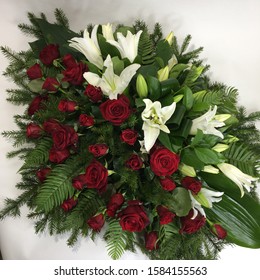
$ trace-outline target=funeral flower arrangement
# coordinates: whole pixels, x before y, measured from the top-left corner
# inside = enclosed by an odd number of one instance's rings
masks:
[[[52,234],[68,234],[68,245],[74,245],[78,238],[95,238],[95,234],[101,234],[107,243],[108,254],[114,259],[119,259],[126,249],[134,251],[137,246],[152,259],[214,259],[225,244],[231,243],[250,248],[260,248],[260,205],[255,191],[259,172],[259,132],[253,123],[260,118],[259,111],[246,116],[245,109],[237,106],[237,90],[218,83],[212,83],[206,73],[209,67],[198,58],[202,48],[189,50],[190,35],[186,37],[180,46],[172,33],[163,38],[160,24],[155,24],[153,32],[149,32],[147,25],[139,20],[132,26],[106,24],[90,26],[78,34],[69,29],[68,20],[62,11],[56,9],[56,23],[49,23],[43,13],[39,18],[31,13],[27,14],[32,25],[24,24],[18,25],[22,31],[35,37],[27,51],[15,52],[4,46],[2,51],[10,61],[5,73],[19,87],[8,90],[8,101],[25,107],[25,114],[13,116],[19,130],[3,132],[4,136],[13,139],[16,150],[8,153],[8,157],[19,157],[23,162],[19,171],[23,178],[16,186],[22,193],[15,199],[6,199],[5,208],[1,210],[0,218],[20,215],[20,207],[25,204],[29,209],[28,218],[34,219],[36,234],[47,230]]]

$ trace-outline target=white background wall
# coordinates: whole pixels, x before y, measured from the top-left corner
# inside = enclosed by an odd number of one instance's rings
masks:
[[[192,42],[194,47],[205,46],[201,57],[211,66],[211,78],[216,81],[223,82],[238,89],[240,93],[239,103],[247,108],[249,113],[260,109],[259,99],[260,91],[259,85],[260,81],[260,0],[159,0],[99,0],[93,1],[85,0],[0,0],[0,45],[8,46],[17,51],[27,49],[27,42],[33,39],[24,36],[17,28],[17,24],[27,22],[26,11],[37,13],[44,12],[52,20],[54,8],[62,8],[69,17],[72,29],[76,31],[83,29],[90,23],[105,23],[109,22],[131,24],[137,19],[143,19],[152,27],[155,22],[161,22],[166,36],[172,29],[181,42],[186,34],[191,34],[193,38]],[[66,237],[59,238],[44,236],[35,236],[31,223],[25,217],[26,209],[22,210],[22,219],[15,219],[7,218],[4,222],[0,222],[0,246],[4,258],[9,259],[100,259],[106,259],[104,245],[101,240],[97,240],[97,245],[89,241],[81,240],[80,245],[72,250],[66,246]],[[0,136],[0,207],[2,206],[4,197],[16,197],[18,192],[13,188],[20,178],[17,172],[21,164],[17,159],[7,160],[4,155],[12,149],[12,145]],[[23,112],[23,108],[16,107],[6,102],[5,90],[12,87],[12,83],[1,75],[0,80],[0,131],[16,129],[11,115]],[[243,259],[248,265],[260,257],[260,250],[253,250],[236,247],[232,248],[228,247],[220,255],[222,260],[231,262]],[[2,73],[7,65],[7,60],[0,53],[0,72]],[[127,254],[124,259],[143,258]]]

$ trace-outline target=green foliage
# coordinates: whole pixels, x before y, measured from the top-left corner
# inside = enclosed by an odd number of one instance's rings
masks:
[[[152,41],[150,36],[147,31],[143,31],[140,37],[140,39],[138,47],[138,54],[141,58],[142,65],[148,65],[153,63],[154,61],[154,51]]]
[[[111,219],[108,224],[108,228],[104,236],[105,240],[106,240],[107,244],[108,255],[113,259],[119,259],[123,254],[126,249],[130,247],[131,249],[134,240],[134,236],[133,233],[127,231],[123,231],[118,221],[113,219]]]

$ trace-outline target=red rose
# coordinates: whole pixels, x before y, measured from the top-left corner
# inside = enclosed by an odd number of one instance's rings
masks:
[[[67,159],[70,155],[70,153],[68,149],[58,150],[53,147],[49,152],[49,160],[54,163],[61,163]]]
[[[42,86],[42,89],[44,89],[48,91],[49,92],[55,92],[57,91],[60,84],[59,83],[56,78],[51,77],[47,77],[44,82]]]
[[[81,126],[84,126],[89,127],[93,126],[95,122],[93,117],[89,115],[85,114],[81,114],[79,117],[79,122]]]
[[[129,129],[125,129],[127,130],[123,130],[120,136],[121,140],[126,143],[130,145],[134,145],[137,139],[138,135],[138,134],[135,130]]]
[[[107,211],[106,212],[109,217],[114,217],[117,210],[122,206],[124,202],[124,198],[122,194],[121,193],[117,193],[113,195],[112,195],[110,199],[107,207]]]
[[[51,120],[46,121],[43,123],[43,127],[44,131],[45,131],[50,134],[51,134],[60,128],[60,123],[57,121],[53,119],[49,119]]]
[[[51,168],[45,167],[47,168],[43,168],[39,170],[38,170],[36,174],[40,182],[41,182],[45,181],[46,177],[50,174],[51,170]]]
[[[163,189],[167,191],[173,191],[176,187],[176,186],[175,182],[170,179],[171,178],[166,177],[164,178],[160,178],[159,181],[160,179],[160,183]]]
[[[29,106],[28,111],[28,115],[32,116],[33,114],[39,110],[44,108],[43,102],[47,100],[47,97],[45,96],[41,96],[39,95],[35,97],[34,98]]]
[[[32,123],[31,123],[27,125],[26,132],[27,137],[30,138],[36,139],[40,137],[42,134],[42,129],[39,125]]]
[[[74,112],[76,110],[77,104],[75,101],[71,101],[62,99],[62,101],[61,99],[58,105],[58,110],[62,112]]]
[[[159,248],[157,241],[158,241],[158,233],[155,231],[151,231],[153,232],[146,233],[145,236],[145,248],[148,250],[154,250]]]
[[[98,190],[100,192],[104,192],[106,188],[107,185],[108,173],[107,169],[99,162],[95,160],[94,160],[87,166],[86,170],[85,175],[86,173],[86,180],[87,188],[94,188]]]
[[[130,102],[128,98],[124,95],[122,95],[116,100],[108,100],[101,104],[99,108],[104,119],[110,122],[114,125],[118,126],[122,124],[130,115],[131,113]]]
[[[27,72],[27,75],[31,80],[41,78],[42,76],[42,71],[40,65],[37,63],[35,64],[29,68],[28,67],[26,74]]]
[[[213,233],[215,233],[219,239],[225,239],[227,235],[227,231],[220,225],[218,224],[214,224],[212,228]]]
[[[174,173],[178,168],[179,163],[180,159],[178,155],[163,147],[160,147],[153,151],[150,158],[150,166],[155,175],[160,176],[168,176]]]
[[[126,166],[131,169],[134,170],[138,170],[142,168],[143,166],[143,162],[142,160],[138,155],[134,154],[126,161]]]
[[[170,211],[165,207],[161,205],[158,205],[156,209],[159,216],[160,224],[161,225],[163,225],[171,223],[173,220],[173,219],[176,215]]]
[[[197,195],[200,190],[201,190],[202,184],[200,181],[192,177],[187,176],[185,177],[181,180],[181,182],[182,186],[189,190],[190,190],[194,193],[193,194]]]
[[[72,179],[72,185],[75,189],[80,190],[81,190],[85,187],[86,187],[87,182],[86,181],[86,176],[85,174],[81,174],[77,176]]]
[[[66,54],[62,59],[63,65],[67,68],[71,68],[75,67],[75,66],[77,63],[73,56],[70,54]]]
[[[93,157],[100,157],[107,154],[109,149],[109,147],[105,144],[96,144],[92,145],[89,145],[88,149],[90,153],[91,153],[95,156]]]
[[[197,232],[201,227],[205,225],[206,221],[206,218],[198,212],[197,216],[193,219],[192,219],[194,212],[193,214],[193,210],[190,210],[189,214],[187,216],[183,217],[180,218],[181,224],[182,226],[180,230],[180,233],[184,233],[191,234]]]
[[[99,214],[91,218],[87,221],[88,226],[94,230],[95,231],[100,231],[103,226],[105,222],[104,216],[101,212],[101,214]]]
[[[78,136],[73,127],[67,126],[69,125],[63,125],[61,124],[55,128],[52,132],[51,134],[52,136],[54,147],[55,149],[59,150],[63,150],[70,146],[72,146],[76,144],[78,140]]]
[[[145,211],[143,206],[138,203],[135,200],[133,206],[130,201],[128,206],[124,209],[118,213],[118,217],[120,220],[119,222],[123,230],[129,231],[132,232],[141,232],[149,223],[149,219]]]
[[[66,81],[73,85],[80,85],[82,84],[84,80],[83,75],[88,69],[87,65],[81,62],[78,63],[70,54],[68,54],[63,58],[63,62],[66,67],[66,71],[65,69],[62,73],[64,76],[63,81]]]
[[[61,207],[65,212],[66,210],[66,212],[70,210],[77,205],[78,201],[77,199],[75,200],[74,198],[70,198],[66,200],[62,203]]]
[[[84,95],[86,95],[90,100],[91,101],[94,103],[96,103],[102,100],[103,95],[101,90],[100,87],[96,87],[90,84],[89,83],[85,90]]]
[[[48,66],[52,64],[54,60],[60,57],[59,49],[58,45],[50,44],[46,46],[40,51],[39,57],[42,63]]]

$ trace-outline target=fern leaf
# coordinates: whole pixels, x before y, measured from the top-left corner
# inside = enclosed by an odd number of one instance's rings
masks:
[[[118,221],[114,219],[111,219],[108,225],[108,228],[106,232],[104,237],[107,242],[107,246],[108,254],[111,258],[115,260],[120,258],[123,254],[129,243],[132,243],[134,238],[133,233],[127,231],[123,231]]]
[[[154,57],[152,41],[148,33],[144,31],[141,35],[138,47],[138,53],[141,58],[143,66],[144,65],[152,64],[154,61]]]
[[[82,161],[80,157],[76,156],[70,158],[66,163],[57,165],[52,171],[40,189],[38,194],[36,198],[36,205],[38,210],[42,210],[46,213],[50,211],[55,207],[60,206],[64,200],[68,198],[73,196],[75,190],[72,186],[72,179],[78,171],[82,169]]]

